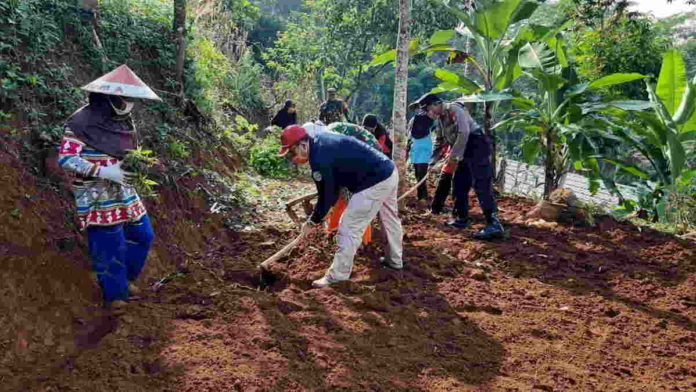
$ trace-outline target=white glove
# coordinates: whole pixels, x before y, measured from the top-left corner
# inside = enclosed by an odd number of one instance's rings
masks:
[[[97,173],[97,177],[105,179],[119,184],[126,185],[129,178],[132,174],[121,169],[121,164],[120,162],[114,165],[100,167]]]

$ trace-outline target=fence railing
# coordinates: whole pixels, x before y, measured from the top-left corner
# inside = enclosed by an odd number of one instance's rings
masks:
[[[540,166],[529,165],[523,162],[506,159],[504,183],[504,191],[536,198],[540,198],[543,194],[544,182],[544,168]],[[602,185],[597,193],[592,195],[589,190],[589,180],[584,176],[574,173],[568,173],[563,177],[560,186],[572,190],[580,200],[610,207],[618,206],[618,198]],[[637,200],[636,191],[633,187],[618,184],[618,186],[624,198]]]

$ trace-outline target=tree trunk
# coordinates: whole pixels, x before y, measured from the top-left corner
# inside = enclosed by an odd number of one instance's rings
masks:
[[[323,70],[318,73],[320,88],[320,92],[319,96],[322,103],[327,100],[326,99],[326,92],[325,83],[323,75]]]
[[[545,174],[544,191],[543,200],[549,200],[551,194],[555,189],[557,180],[556,177],[556,171],[554,158],[553,143],[553,139],[551,136],[551,132],[547,132],[546,149]]]
[[[392,119],[393,135],[393,154],[400,176],[400,184],[399,186],[400,192],[404,189],[406,169],[406,162],[407,158],[405,152],[407,120],[407,97],[409,52],[409,47],[410,37],[409,33],[410,15],[410,0],[399,0],[399,31],[397,45],[397,54],[395,75],[394,98]]]
[[[175,72],[175,78],[179,87],[179,97],[183,102],[184,94],[184,66],[186,46],[185,35],[186,11],[186,0],[174,0],[174,25],[173,27],[176,39],[177,46]]]

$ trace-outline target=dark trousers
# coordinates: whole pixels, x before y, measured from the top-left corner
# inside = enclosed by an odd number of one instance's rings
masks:
[[[450,173],[441,172],[438,181],[437,186],[433,200],[431,206],[431,211],[435,213],[441,213],[448,196],[451,191],[452,187],[452,183],[454,174]]]
[[[129,296],[128,287],[128,281],[135,281],[143,268],[152,242],[154,238],[154,231],[146,214],[138,222],[121,224],[103,227],[94,226],[87,228],[89,249],[92,260],[92,268],[102,289],[103,297],[106,302],[117,300],[127,300]]]
[[[428,166],[427,162],[422,164],[413,164],[416,178],[417,182],[421,180],[427,175],[428,170]],[[427,180],[418,187],[417,192],[419,200],[423,200],[427,199],[428,195],[427,184]]]
[[[453,212],[454,217],[465,219],[468,215],[469,209],[468,194],[472,187],[473,187],[477,195],[478,200],[484,213],[497,211],[497,205],[493,195],[493,182],[491,158],[492,150],[490,139],[482,135],[471,135],[468,141],[464,158],[458,165],[454,175],[453,181],[455,204]]]

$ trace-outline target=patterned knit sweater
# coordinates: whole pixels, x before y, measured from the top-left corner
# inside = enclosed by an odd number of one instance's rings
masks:
[[[118,164],[119,160],[89,147],[75,136],[70,129],[66,128],[59,152],[59,164],[67,171],[74,172],[73,191],[75,197],[80,228],[84,229],[91,226],[111,226],[124,223],[137,221],[147,213],[144,205],[133,187],[116,183],[96,177],[100,167]]]

